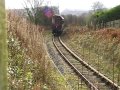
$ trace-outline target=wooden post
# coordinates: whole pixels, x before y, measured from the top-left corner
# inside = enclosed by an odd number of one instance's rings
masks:
[[[7,43],[6,45],[7,39],[7,33],[5,25],[5,1],[4,0],[0,0],[0,90],[7,90],[7,86],[8,88],[7,83]]]
[[[118,23],[119,25],[119,29],[120,27],[120,19]]]
[[[110,27],[112,27],[112,22],[110,20]]]
[[[115,27],[115,21],[113,21],[113,27]]]

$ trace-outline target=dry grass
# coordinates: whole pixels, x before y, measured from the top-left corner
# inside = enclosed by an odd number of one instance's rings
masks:
[[[39,83],[43,83],[44,82],[40,79],[38,79],[40,73],[41,75],[41,73],[46,74],[42,72],[41,72],[44,66],[42,65],[46,64],[42,61],[45,60],[45,52],[43,43],[43,39],[42,34],[43,28],[38,26],[36,26],[31,23],[25,20],[27,19],[23,18],[22,17],[22,16],[15,15],[17,14],[14,12],[11,13],[10,11],[8,14],[8,31],[9,33],[13,32],[12,33],[15,37],[16,39],[17,37],[20,42],[21,40],[21,45],[24,49],[24,52],[25,50],[27,56],[31,58],[31,59],[35,61],[32,61],[39,67],[35,69],[39,70],[37,72],[33,71],[32,73],[34,78],[34,84],[33,90],[34,90],[34,87],[35,88],[39,88],[37,87],[41,88]],[[35,90],[39,90],[37,89],[35,89]],[[44,76],[43,74],[42,76]],[[41,76],[40,78],[42,78]],[[42,64],[43,63],[45,64]]]
[[[111,39],[118,38],[116,39],[120,40],[120,29],[110,28],[104,28],[106,29],[102,29],[94,32],[94,35],[98,36],[97,35],[101,36],[101,38],[109,39],[113,40]]]
[[[28,59],[25,60],[23,60],[23,62],[29,62],[28,65],[27,65],[23,67],[22,69],[25,72],[29,71],[29,73],[27,75],[31,75],[32,78],[32,86],[30,90],[43,90],[44,89],[44,90],[60,90],[63,89],[63,90],[66,90],[67,88],[65,80],[63,79],[63,77],[60,76],[55,68],[53,67],[53,64],[50,62],[50,59],[47,54],[47,56],[46,49],[45,49],[45,43],[44,42],[43,34],[42,34],[44,30],[44,28],[42,26],[37,26],[29,22],[26,19],[22,17],[22,15],[20,15],[18,16],[19,15],[14,12],[11,13],[11,12],[8,12],[8,15],[7,16],[8,18],[7,19],[8,19],[8,34],[11,34],[11,32],[14,38],[16,38],[18,41],[20,41],[20,45],[22,48],[24,50],[25,54],[23,57],[28,57]],[[17,88],[17,90],[28,90],[28,89],[23,89],[23,87],[26,85],[23,83],[20,88]],[[30,60],[33,60],[29,62],[29,58]],[[24,78],[24,75],[23,75],[23,78]],[[15,79],[16,77],[13,77]],[[32,62],[32,64],[30,64]],[[29,66],[29,64],[31,65]],[[28,60],[28,61],[25,61]]]

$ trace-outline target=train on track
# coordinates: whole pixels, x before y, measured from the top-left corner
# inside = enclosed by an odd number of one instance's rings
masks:
[[[52,32],[54,36],[60,36],[62,34],[63,30],[64,22],[64,18],[60,15],[54,15],[52,18]]]

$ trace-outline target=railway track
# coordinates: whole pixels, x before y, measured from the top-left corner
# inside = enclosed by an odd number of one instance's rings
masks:
[[[120,86],[119,86],[106,77],[98,71],[92,67],[80,58],[74,53],[64,44],[60,38],[61,37],[57,38],[59,37],[55,37],[54,39],[53,37],[53,43],[59,53],[62,58],[64,58],[64,60],[70,67],[79,78],[83,80],[83,81],[87,86],[90,90],[120,90]]]

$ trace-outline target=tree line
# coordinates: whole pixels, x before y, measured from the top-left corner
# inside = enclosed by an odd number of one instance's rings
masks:
[[[59,11],[58,7],[52,6],[53,7],[43,6],[41,7],[36,7],[31,9],[29,8],[25,8],[25,9],[27,13],[27,19],[32,22],[36,24],[37,25],[43,25],[47,26],[51,25],[51,18],[54,14],[58,14],[59,12]]]
[[[96,12],[94,15],[97,19],[97,21],[101,23],[104,22],[104,23],[115,20],[120,19],[120,5],[117,6],[109,10],[104,11],[100,12]]]
[[[69,14],[71,15],[63,15],[65,18],[67,24],[71,24],[85,26],[85,25],[87,26],[91,26],[95,27],[99,26],[99,28],[102,23],[104,26],[108,23],[106,22],[108,22],[120,19],[120,5],[117,6],[110,9],[105,8],[105,7],[102,3],[98,2],[95,2],[92,7],[93,9],[89,11],[78,16],[74,15]]]
[[[94,4],[93,2],[92,10],[89,11],[81,14],[82,15],[73,15],[71,14],[67,15],[63,15],[63,16],[65,19],[65,24],[70,24],[84,26],[93,27],[97,28],[95,27],[97,26],[102,27],[100,26],[101,24],[101,23],[105,26],[107,22],[115,20],[120,19],[120,5],[117,6],[110,9],[105,8],[105,6],[100,2],[95,2]],[[52,7],[45,5],[47,6],[41,6],[41,4],[39,4],[39,3],[33,6],[32,7],[32,2],[31,4],[31,8],[26,8],[25,9],[27,13],[27,19],[31,21],[36,24],[41,25],[50,26],[51,24],[51,19],[52,15],[56,14],[60,14],[59,12],[59,8],[56,6],[50,6]],[[52,13],[50,14],[52,14],[51,17],[46,15],[45,13],[47,12],[47,9],[49,13],[48,14]],[[25,6],[27,7],[27,5]]]

